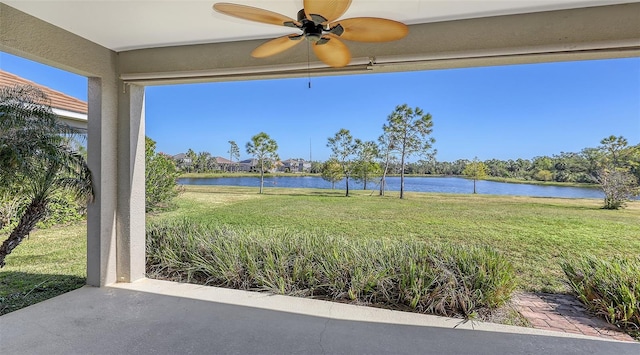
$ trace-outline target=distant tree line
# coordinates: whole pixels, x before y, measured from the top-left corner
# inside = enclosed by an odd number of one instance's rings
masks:
[[[604,152],[598,147],[593,148],[585,148],[578,152],[563,152],[550,156],[539,156],[532,159],[521,158],[504,160],[496,159],[490,159],[482,161],[486,167],[488,177],[515,179],[530,181],[545,181],[587,183],[595,183],[593,177],[597,172]],[[453,161],[437,161],[434,155],[411,162],[405,162],[404,173],[414,175],[434,175],[457,176],[465,175],[463,170],[473,161],[468,159],[460,159]],[[197,153],[190,148],[186,154],[187,159],[174,159],[178,168],[182,172],[205,173],[223,171],[236,171],[238,165],[222,166],[216,162],[216,158],[210,153],[205,151]],[[402,170],[402,163],[393,159],[385,159],[388,174],[399,175]],[[369,170],[373,170],[372,177],[376,175],[377,170],[383,171],[382,164],[378,164],[367,169],[357,168],[365,181]],[[628,154],[626,163],[636,177],[640,179],[640,169],[633,163],[633,154]],[[309,173],[322,173],[325,161],[312,161]],[[640,150],[640,144],[626,148],[629,153]],[[364,159],[365,162],[371,163],[371,159]],[[371,150],[366,150],[364,154],[369,154]],[[364,143],[370,144],[373,142],[369,141]],[[237,163],[237,158],[232,160]]]
[[[631,146],[623,136],[610,136],[601,140],[600,145],[594,148],[586,148],[576,153],[562,153],[551,156],[539,156],[532,159],[501,160],[493,159],[483,161],[462,159],[451,162],[440,162],[435,159],[435,151],[430,150],[430,141],[425,134],[421,139],[427,139],[423,148],[416,151],[421,153],[424,158],[407,164],[400,159],[398,141],[386,142],[391,137],[384,135],[379,138],[378,145],[365,149],[364,143],[356,139],[351,148],[352,160],[347,159],[335,153],[322,167],[322,177],[333,184],[349,177],[363,182],[366,190],[367,181],[378,180],[382,195],[384,190],[384,177],[388,174],[401,175],[405,174],[422,175],[466,176],[474,180],[474,194],[476,180],[488,177],[512,179],[526,181],[549,181],[599,184],[605,195],[603,208],[616,209],[624,206],[625,202],[640,194],[640,144]],[[342,130],[329,140],[329,146],[335,146],[338,137],[350,137],[348,130]]]
[[[630,147],[624,137],[607,137],[601,141],[601,145],[594,148],[585,148],[578,152],[562,152],[556,155],[548,156],[539,156],[532,159],[525,159],[521,158],[508,160],[492,159],[483,161],[486,168],[486,175],[492,177],[536,181],[547,181],[585,183],[597,183],[595,178],[606,163],[609,155],[616,156],[613,161],[617,167],[628,169],[631,174],[640,180],[640,144]],[[464,170],[473,161],[466,159],[461,159],[450,162],[428,159],[410,163],[405,166],[405,173],[421,175],[465,175]],[[393,174],[400,174],[401,165],[397,163],[392,163],[389,170]]]

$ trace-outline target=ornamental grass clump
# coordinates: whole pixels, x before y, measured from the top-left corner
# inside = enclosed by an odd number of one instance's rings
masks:
[[[608,322],[620,327],[635,331],[640,331],[640,257],[634,258],[615,258],[608,260],[599,259],[592,256],[585,256],[577,260],[571,261],[564,261],[561,265],[569,284],[572,289],[589,310],[604,317]]]
[[[478,310],[496,308],[508,301],[515,286],[515,278],[512,266],[502,256],[491,249],[483,247],[465,247],[443,244],[430,245],[419,241],[397,241],[385,239],[356,239],[308,232],[304,233],[271,229],[257,230],[196,224],[183,220],[150,224],[147,228],[147,269],[149,276],[222,287],[269,292],[296,296],[309,297],[368,304],[395,309],[410,309],[416,312],[468,317]]]

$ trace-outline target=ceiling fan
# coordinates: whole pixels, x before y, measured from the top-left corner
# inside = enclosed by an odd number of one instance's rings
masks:
[[[259,46],[252,51],[251,55],[256,58],[262,58],[278,54],[291,48],[300,43],[305,39],[310,43],[316,56],[323,62],[332,67],[344,67],[351,61],[351,55],[349,50],[342,40],[366,42],[381,42],[397,40],[407,35],[409,29],[405,24],[388,19],[372,17],[362,17],[336,20],[348,10],[352,0],[304,0],[303,9],[298,12],[296,20],[275,12],[249,6],[227,3],[217,3],[213,5],[214,10],[223,14],[252,21],[301,29],[301,34],[291,34],[271,40]]]

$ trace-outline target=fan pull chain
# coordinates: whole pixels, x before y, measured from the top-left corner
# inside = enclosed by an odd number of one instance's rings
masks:
[[[308,46],[307,49],[307,55],[308,73],[308,88],[311,89],[310,71],[310,48],[311,44],[310,41],[307,41]]]

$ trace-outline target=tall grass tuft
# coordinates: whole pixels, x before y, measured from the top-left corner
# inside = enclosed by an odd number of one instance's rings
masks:
[[[420,241],[402,241],[370,239],[364,240],[308,232],[304,233],[269,229],[257,230],[197,224],[183,220],[158,222],[147,225],[147,269],[149,276],[208,285],[307,297],[312,297],[376,305],[398,309],[409,308],[417,312],[468,317],[477,310],[496,308],[508,301],[515,286],[514,269],[506,259],[491,249],[484,247],[466,247],[443,244],[429,245]]]
[[[586,256],[574,261],[564,261],[561,266],[568,280],[570,286],[587,308],[595,313],[605,317],[607,321],[620,327],[636,331],[640,330],[640,257],[634,258],[614,258],[610,260],[604,260],[591,256]]]

